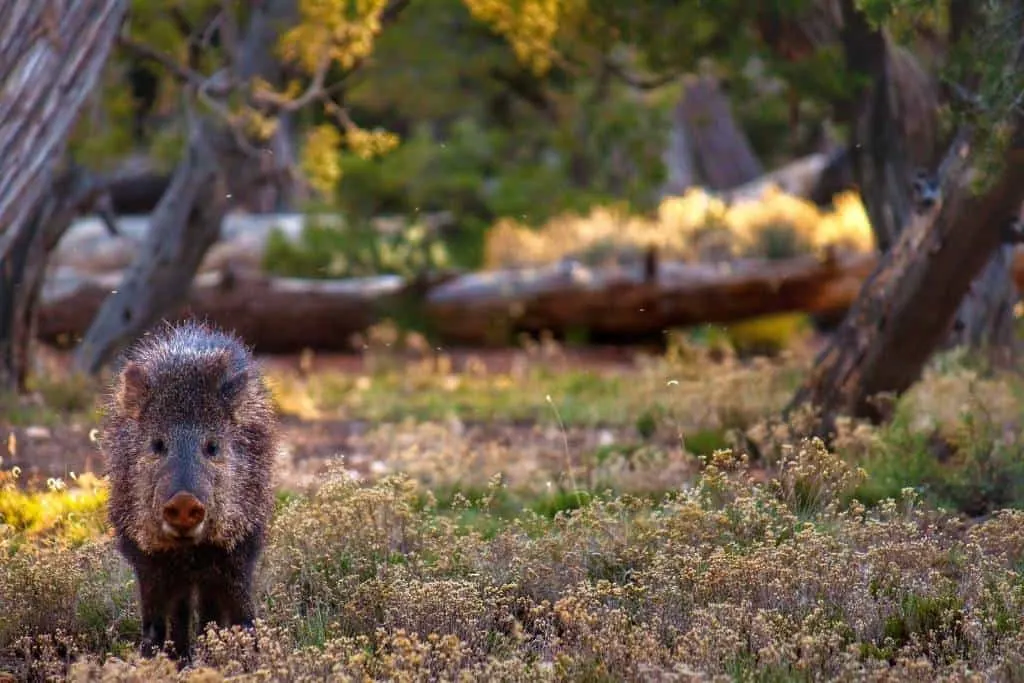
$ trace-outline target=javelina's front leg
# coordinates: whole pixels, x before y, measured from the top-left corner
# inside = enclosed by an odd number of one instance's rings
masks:
[[[153,574],[142,568],[136,568],[136,575],[140,593],[140,604],[142,635],[140,647],[140,655],[145,658],[152,658],[164,645],[167,634],[166,624],[167,620],[167,602]]]
[[[186,590],[178,595],[175,603],[170,611],[170,637],[173,644],[173,650],[170,655],[187,661],[191,658],[190,635],[192,616],[192,608],[191,591]]]

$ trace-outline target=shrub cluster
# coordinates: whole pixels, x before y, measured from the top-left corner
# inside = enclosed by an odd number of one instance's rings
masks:
[[[261,616],[258,651],[239,633],[208,631],[201,639],[196,667],[180,674],[166,661],[139,662],[131,650],[137,623],[132,583],[103,534],[81,545],[34,541],[8,529],[0,543],[0,600],[6,617],[0,630],[1,662],[22,677],[68,671],[75,680],[317,680],[699,680],[717,677],[800,680],[884,678],[915,680],[962,679],[974,671],[989,679],[1019,680],[1024,671],[1024,514],[1004,510],[971,527],[926,507],[910,489],[869,509],[850,496],[865,475],[813,440],[783,448],[777,475],[766,481],[752,475],[744,458],[717,450],[695,483],[654,501],[625,495],[597,495],[577,509],[550,517],[526,512],[484,536],[444,515],[414,480],[395,476],[369,487],[335,475],[314,493],[282,504],[260,572]]]

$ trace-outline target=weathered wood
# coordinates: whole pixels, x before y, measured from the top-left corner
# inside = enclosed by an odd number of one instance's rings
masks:
[[[969,289],[958,310],[953,333],[947,343],[948,346],[965,346],[984,353],[994,366],[1006,368],[1012,365],[1017,354],[1014,309],[1021,283],[1014,276],[1015,257],[1022,255],[1011,245],[1000,246]]]
[[[429,324],[446,343],[483,344],[508,342],[505,332],[550,330],[559,333],[582,327],[600,334],[642,335],[672,327],[710,322],[726,322],[769,313],[799,310],[815,313],[832,313],[849,305],[876,259],[871,255],[856,255],[825,261],[809,256],[783,261],[752,261],[724,266],[673,262],[660,263],[652,280],[641,268],[588,268],[577,264],[456,276],[440,275],[425,288],[392,275],[342,280],[319,280],[268,277],[246,269],[207,272],[197,277],[184,307],[177,307],[171,317],[183,315],[184,311],[243,332],[248,342],[265,351],[292,352],[305,348],[332,349],[348,348],[348,336],[382,319],[397,301],[419,303]],[[60,267],[45,284],[39,328],[40,339],[65,344],[80,338],[108,293],[123,286],[123,273],[90,274]]]
[[[232,196],[243,202],[249,199],[269,180],[261,157],[241,133],[211,113],[199,114],[194,107],[187,107],[189,133],[186,153],[175,169],[171,182],[154,213],[152,229],[120,288],[108,297],[75,352],[73,364],[76,371],[95,374],[122,349],[186,299],[188,289],[207,250],[216,242]],[[292,0],[274,0],[256,5],[249,17],[249,26],[240,49],[239,75],[246,80],[256,77],[273,80],[267,64],[277,64],[271,52],[286,18],[295,10]]]
[[[216,133],[198,122],[193,128],[184,157],[176,169],[170,186],[158,205],[153,217],[154,227],[147,235],[137,258],[120,286],[107,297],[76,350],[74,361],[76,370],[94,374],[129,340],[140,335],[157,322],[166,311],[173,310],[184,299],[199,264],[209,247],[216,241],[227,207],[224,177],[214,150]]]
[[[170,308],[165,318],[169,320],[197,317],[235,331],[259,352],[297,352],[307,348],[323,350],[345,350],[351,348],[351,336],[380,321],[417,286],[395,275],[339,280],[308,280],[292,278],[274,278],[246,269],[202,273],[194,279],[183,303]],[[44,287],[38,333],[41,340],[62,346],[73,344],[82,336],[109,293],[123,285],[123,273],[84,274],[65,267],[54,272]]]
[[[0,254],[5,243],[16,239],[16,234],[36,210],[38,202],[48,189],[47,181],[64,148],[67,136],[85,99],[90,95],[109,54],[126,9],[125,0],[82,0],[78,2],[0,2],[0,152]]]
[[[511,334],[520,331],[564,332],[582,328],[598,335],[648,335],[672,328],[711,322],[725,323],[759,315],[792,311],[826,313],[849,306],[875,261],[874,255],[847,255],[825,261],[809,255],[784,261],[743,261],[726,265],[661,262],[653,276],[642,268],[592,269],[573,262],[540,268],[467,275],[433,289],[427,296],[426,314],[434,328],[446,341],[480,345],[507,342]]]
[[[869,273],[879,264],[877,255],[864,254],[824,262],[808,257],[779,261],[750,261],[730,269],[708,264],[660,262],[653,280],[637,269],[591,269],[578,265],[462,275],[440,275],[421,287],[392,275],[342,280],[316,280],[270,277],[249,268],[228,265],[202,272],[194,282],[185,307],[194,314],[246,332],[246,339],[259,349],[296,353],[304,348],[348,349],[347,335],[380,321],[397,301],[423,308],[425,318],[445,343],[479,344],[509,341],[505,335],[518,329],[546,329],[559,334],[586,325],[600,332],[628,336],[660,331],[666,327],[731,321],[777,312],[800,311],[815,315],[840,316],[850,307]],[[79,340],[107,294],[121,285],[123,272],[91,273],[61,266],[52,273],[44,285],[38,334],[43,341],[62,344]],[[1017,250],[1011,266],[1018,286],[1024,286],[1024,251]]]
[[[109,54],[127,8],[125,0],[82,0],[78,2],[0,2],[0,388],[22,388],[26,375],[37,293],[50,251],[69,222],[70,190],[78,188],[78,177],[70,168],[67,176],[58,169],[72,125],[87,97],[91,94]]]

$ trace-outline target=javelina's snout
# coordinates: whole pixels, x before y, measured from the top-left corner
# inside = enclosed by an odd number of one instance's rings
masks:
[[[168,526],[176,535],[185,536],[194,536],[200,532],[206,516],[205,506],[192,494],[184,491],[179,491],[163,506],[162,514],[166,531]]]

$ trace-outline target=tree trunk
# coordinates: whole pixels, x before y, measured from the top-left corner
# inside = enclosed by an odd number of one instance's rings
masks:
[[[904,133],[894,92],[889,45],[881,31],[873,30],[859,11],[853,8],[853,0],[844,0],[844,24],[840,33],[848,68],[856,74],[870,79],[870,83],[851,105],[840,109],[850,112],[846,120],[851,130],[850,150],[852,170],[875,235],[878,248],[884,252],[889,250],[912,215],[913,210],[910,191],[911,167],[905,149]]]
[[[32,353],[32,345],[35,341],[39,314],[40,295],[45,279],[47,263],[57,244],[83,208],[94,202],[104,190],[104,184],[79,166],[71,166],[53,184],[52,191],[46,198],[25,235],[31,235],[31,243],[18,253],[18,258],[11,263],[23,274],[20,284],[20,308],[11,319],[15,324],[9,335],[0,333],[3,337],[11,340],[10,344],[13,372],[11,376],[19,392],[25,390]]]
[[[207,250],[217,240],[228,202],[224,179],[215,150],[217,133],[200,121],[194,125],[184,159],[178,164],[168,189],[164,194],[153,215],[153,225],[121,286],[106,299],[76,351],[74,362],[76,370],[95,374],[130,340],[140,336],[166,313],[183,303],[193,278]]]
[[[1011,366],[1016,356],[1014,309],[1019,297],[1017,284],[1013,275],[1015,250],[1012,245],[1004,245],[997,250],[980,275],[972,284],[958,311],[953,333],[948,341],[950,346],[961,345],[982,353],[993,367],[1007,368]]]
[[[677,115],[684,121],[687,136],[694,153],[703,183],[711,190],[726,190],[746,183],[762,175],[763,169],[744,133],[735,122],[729,101],[712,78],[705,76],[693,79],[685,85],[684,95],[677,106]]]
[[[933,170],[944,145],[938,139],[938,88],[910,53],[887,38],[882,31],[872,29],[851,0],[822,0],[809,4],[796,18],[771,10],[761,10],[759,27],[763,37],[780,56],[800,59],[813,48],[841,44],[849,71],[867,80],[868,86],[852,100],[836,103],[835,109],[850,129],[849,163],[880,249],[886,252],[896,241],[904,225],[912,220],[915,202],[912,184],[915,169]],[[997,274],[1006,268],[993,261],[961,307],[962,330],[950,336],[949,343],[982,344],[991,355],[1006,356],[1006,350],[992,345],[1007,340],[1004,311],[1013,309],[1018,296],[1009,279],[1000,280]],[[977,3],[953,1],[952,42],[969,27]],[[819,203],[827,198],[816,194],[812,199]]]
[[[913,169],[934,168],[937,143],[935,130],[937,123],[932,113],[937,104],[937,93],[911,55],[868,26],[862,14],[854,9],[851,0],[844,0],[845,23],[841,34],[848,65],[858,72],[873,76],[872,83],[852,111],[852,153],[853,171],[880,250],[886,251],[894,244],[901,230],[912,218],[914,205],[927,197],[915,197],[912,189]],[[964,344],[998,362],[1005,362],[1013,353],[1012,311],[1019,297],[1011,275],[1012,250],[1008,248],[995,254],[960,304],[956,326],[946,341],[948,345]],[[990,227],[1002,231],[1005,221]]]
[[[197,118],[191,122],[189,146],[153,216],[153,223],[140,252],[121,287],[108,298],[75,353],[74,366],[77,371],[95,374],[122,349],[186,300],[190,285],[206,252],[217,240],[229,203],[258,203],[260,187],[269,179],[262,158],[254,159],[252,154],[239,146],[234,133],[212,118]],[[252,13],[241,52],[240,74],[245,80],[258,75],[271,83],[279,79],[281,67],[272,52],[282,26],[295,11],[295,0],[273,0],[258,5]]]
[[[93,89],[106,62],[126,10],[125,0],[80,0],[76,2],[5,2],[0,5],[0,208],[0,389],[23,389],[27,371],[35,303],[49,251],[72,219],[66,213],[68,196],[63,193],[49,196],[56,168],[66,146],[67,137],[81,107]]]
[[[944,173],[940,202],[927,216],[915,215],[867,282],[829,347],[820,356],[812,373],[786,409],[787,413],[808,402],[818,410],[818,432],[830,433],[838,416],[845,415],[880,421],[886,417],[886,410],[871,400],[881,393],[903,393],[916,380],[932,352],[947,338],[956,312],[967,291],[1000,246],[1006,225],[1015,218],[1024,195],[1024,141],[1018,124],[999,177],[980,193],[971,184],[982,172],[960,143],[951,150],[948,173]]]
[[[663,154],[663,161],[666,171],[666,178],[661,191],[662,197],[683,194],[688,188],[699,184],[695,168],[695,160],[689,133],[686,127],[686,121],[683,113],[682,98],[673,110],[666,148]]]

